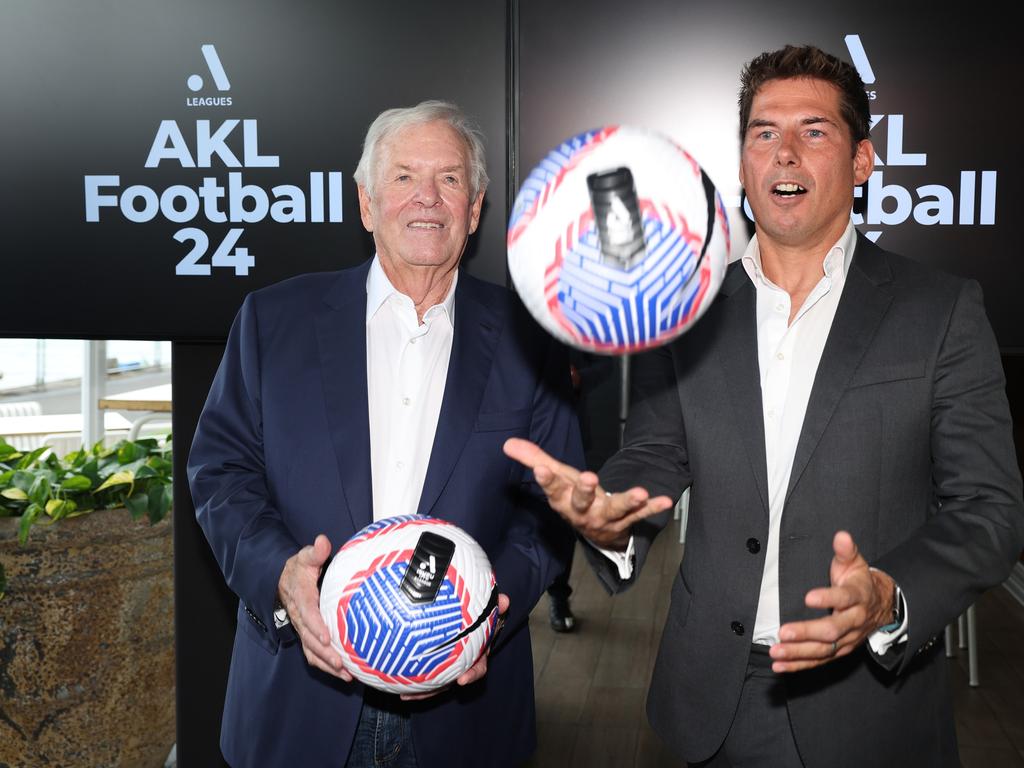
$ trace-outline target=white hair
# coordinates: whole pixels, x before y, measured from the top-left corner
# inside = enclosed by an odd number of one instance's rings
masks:
[[[369,126],[364,140],[362,154],[354,174],[356,182],[366,188],[367,192],[373,195],[378,173],[381,142],[408,127],[443,120],[462,137],[469,151],[469,177],[470,197],[474,199],[481,190],[485,190],[489,181],[487,173],[482,134],[461,109],[453,103],[436,100],[426,100],[412,107],[388,109],[381,113]]]

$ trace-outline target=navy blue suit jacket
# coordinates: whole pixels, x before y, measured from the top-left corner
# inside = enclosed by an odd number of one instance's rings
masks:
[[[240,310],[196,432],[187,470],[199,520],[229,585],[240,600],[221,734],[221,749],[232,766],[343,766],[352,742],[362,702],[362,685],[345,683],[307,665],[299,643],[288,643],[271,620],[278,580],[287,559],[324,532],[335,550],[373,517],[367,396],[365,315],[367,263],[348,271],[303,275],[250,294]],[[577,465],[582,461],[578,427],[570,395],[568,358],[564,350],[534,324],[511,292],[461,273],[456,290],[453,345],[440,416],[418,512],[454,521],[483,545],[495,568],[500,589],[512,600],[504,628],[491,655],[485,679],[409,705],[416,753],[421,766],[500,765],[521,763],[535,748],[532,658],[527,623],[528,613],[561,566],[555,553],[561,528],[525,471],[502,454],[502,443],[510,436],[529,438],[557,457]]]

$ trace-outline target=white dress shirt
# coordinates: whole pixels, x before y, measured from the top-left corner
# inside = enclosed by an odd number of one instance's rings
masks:
[[[838,241],[823,257],[821,278],[808,295],[790,323],[791,301],[788,292],[774,284],[763,274],[757,238],[752,238],[742,258],[742,265],[756,289],[756,317],[758,356],[762,398],[769,504],[769,530],[757,612],[752,639],[754,643],[769,645],[777,643],[780,624],[778,568],[780,525],[796,449],[815,376],[843,290],[856,243],[855,231],[851,222]],[[905,642],[908,612],[903,596],[903,624],[891,632],[876,631],[868,638],[871,649],[878,654],[884,654],[894,642]],[[632,537],[625,553],[600,550],[617,565],[621,579],[632,575],[632,555],[634,544]]]
[[[416,514],[433,445],[446,382],[454,331],[454,294],[459,274],[454,273],[451,287],[444,300],[425,311],[421,325],[412,299],[394,289],[375,255],[367,279],[367,309],[366,320],[368,404],[374,520],[397,515]]]
[[[753,643],[777,643],[780,624],[778,584],[778,561],[781,518],[797,445],[816,372],[842,293],[856,240],[852,224],[848,224],[843,236],[824,256],[822,277],[810,292],[790,324],[791,302],[788,292],[773,283],[763,274],[757,236],[750,241],[742,259],[742,265],[755,287],[758,354],[762,399],[769,505],[769,531],[757,613],[753,633]]]

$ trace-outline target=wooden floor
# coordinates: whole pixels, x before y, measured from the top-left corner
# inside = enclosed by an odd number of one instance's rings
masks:
[[[559,636],[548,627],[548,598],[543,598],[531,616],[535,668],[539,747],[528,768],[652,768],[685,766],[683,761],[672,757],[645,721],[645,697],[651,669],[667,611],[667,596],[682,554],[677,525],[660,535],[638,582],[632,589],[611,599],[605,594],[578,551],[571,579],[574,590],[571,606],[579,622],[576,632]],[[1024,768],[1024,607],[999,587],[985,595],[978,605],[980,688],[968,687],[966,651],[947,661],[952,668],[960,756],[964,768]]]

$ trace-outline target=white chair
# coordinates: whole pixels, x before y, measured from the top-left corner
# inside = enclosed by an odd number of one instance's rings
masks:
[[[128,435],[128,440],[136,440],[142,437],[163,437],[172,432],[172,425],[167,413],[157,412],[143,414],[134,420]]]
[[[25,417],[38,416],[42,414],[41,404],[37,401],[19,401],[21,402],[0,403],[0,417]],[[10,436],[4,436],[8,443],[19,450],[28,451],[39,447],[42,443],[37,435],[14,435]]]
[[[970,687],[978,687],[980,682],[977,644],[976,611],[975,605],[973,603],[957,620],[958,639],[957,646],[961,649],[966,649],[968,653],[968,681]],[[953,625],[949,624],[945,630],[945,645],[947,658],[952,658],[955,654],[953,632]]]
[[[19,401],[21,402],[0,403],[0,417],[29,416],[36,416],[42,414],[41,405],[38,401]]]
[[[45,435],[38,445],[48,445],[56,455],[61,458],[72,452],[76,451],[83,447],[82,433],[62,433]],[[104,439],[104,444],[110,446],[127,437],[127,432],[123,430],[105,432]]]
[[[48,434],[44,436],[39,444],[49,446],[54,454],[61,458],[74,451],[79,450],[82,446],[82,437],[81,433]]]

